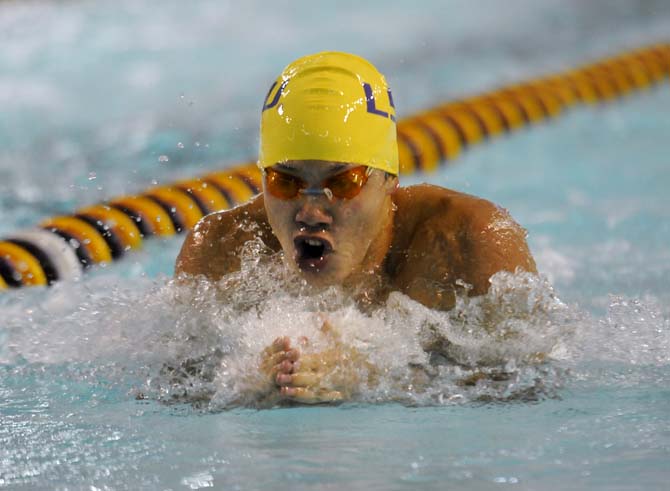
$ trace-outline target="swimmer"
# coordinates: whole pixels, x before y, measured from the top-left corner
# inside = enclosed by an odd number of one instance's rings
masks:
[[[371,63],[357,56],[338,52],[324,52],[300,58],[287,66],[269,90],[261,112],[259,164],[263,175],[263,192],[242,206],[205,216],[187,237],[176,262],[176,275],[183,280],[200,275],[214,281],[240,269],[242,249],[247,241],[261,239],[270,254],[282,253],[284,264],[315,288],[337,285],[358,293],[360,302],[382,303],[391,291],[401,292],[431,309],[448,310],[454,307],[457,293],[463,289],[470,296],[486,294],[491,276],[500,271],[537,273],[535,263],[527,245],[525,230],[512,219],[507,211],[486,200],[452,190],[425,184],[400,188],[395,109],[391,92],[384,78]],[[267,375],[279,397],[304,403],[314,403],[346,399],[357,378],[354,374],[334,382],[328,374],[345,365],[359,365],[371,373],[363,355],[337,341],[332,349],[321,353],[305,355],[286,338],[279,338],[261,354],[261,371]],[[333,331],[325,322],[323,332]]]

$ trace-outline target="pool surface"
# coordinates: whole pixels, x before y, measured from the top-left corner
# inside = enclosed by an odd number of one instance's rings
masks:
[[[430,182],[481,196],[503,205],[529,231],[529,243],[545,281],[501,275],[485,299],[461,302],[453,314],[435,314],[398,295],[377,311],[363,314],[336,291],[315,298],[269,265],[249,261],[242,275],[248,286],[220,297],[207,284],[188,292],[169,281],[183,237],[146,241],[146,249],[73,282],[0,294],[0,489],[374,489],[665,490],[670,482],[670,165],[670,83],[666,83],[608,105],[576,108],[559,118],[467,150],[454,164],[434,174],[409,176],[402,183]],[[401,1],[339,2],[315,6],[315,2],[129,1],[0,2],[0,236],[87,204],[241,162],[256,154],[260,102],[280,68],[300,55],[328,48],[356,52],[371,59],[389,79],[400,118],[443,101],[561,70],[653,42],[668,42],[670,6],[664,1],[535,1],[489,2],[430,1],[413,8]],[[380,387],[362,392],[353,402],[334,407],[249,408],[236,405],[258,348],[277,335],[317,334],[319,311],[325,311],[345,334],[370,349],[389,375]],[[423,360],[417,339],[426,325],[436,325],[456,341],[458,358],[510,375],[492,383],[461,384],[475,369],[443,367],[433,387],[420,394],[397,384],[407,363]],[[209,378],[170,379],[164,368],[182,359],[207,359],[218,347],[226,363],[208,366]],[[509,336],[478,332],[476,319],[490,305],[502,307],[510,316],[500,321]],[[544,364],[529,361],[538,350],[550,354]]]

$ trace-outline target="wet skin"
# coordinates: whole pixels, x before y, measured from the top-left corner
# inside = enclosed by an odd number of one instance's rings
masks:
[[[186,282],[190,276],[201,275],[214,281],[240,269],[240,252],[247,241],[260,238],[270,254],[282,251],[286,266],[296,271],[315,287],[337,284],[351,289],[362,303],[382,303],[391,291],[399,291],[430,308],[449,311],[454,305],[457,291],[467,284],[471,296],[484,294],[488,291],[490,277],[500,271],[537,271],[525,239],[525,230],[512,220],[506,211],[490,202],[470,195],[427,184],[400,188],[396,178],[374,170],[358,195],[351,199],[330,198],[324,194],[299,196],[290,200],[277,198],[266,191],[248,202],[236,208],[204,217],[187,237],[177,260],[176,275]],[[338,342],[326,352],[301,356],[299,347],[291,346],[288,339],[280,338],[262,353],[261,370],[271,378],[282,397],[308,403],[347,399],[347,387],[359,382],[352,371],[349,380],[340,380],[337,388],[326,374],[338,366],[354,364],[368,369],[369,365],[360,354]],[[319,188],[324,179],[348,169],[344,163],[297,161],[285,164],[281,171],[301,177],[311,188]],[[325,322],[323,332],[334,332]]]
[[[360,352],[342,342],[339,334],[328,321],[325,321],[319,330],[329,339],[329,349],[316,353],[302,353],[298,347],[292,346],[290,339],[286,337],[277,338],[261,355],[260,371],[266,375],[268,381],[272,384],[269,396],[277,396],[275,386],[279,389],[279,398],[305,403],[329,402],[346,400],[350,398],[354,389],[362,382],[373,386],[377,377],[377,370]],[[309,346],[309,340],[304,337],[299,340],[299,345],[304,348]]]

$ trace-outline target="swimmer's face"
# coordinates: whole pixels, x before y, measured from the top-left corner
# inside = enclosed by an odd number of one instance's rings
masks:
[[[359,273],[377,266],[371,258],[375,240],[391,222],[390,217],[392,205],[391,196],[397,185],[397,178],[385,178],[384,172],[347,164],[319,161],[291,161],[268,168],[264,180],[264,201],[269,222],[282,247],[288,265],[302,274],[307,281],[316,285],[326,285],[342,283],[353,274]],[[307,191],[294,192],[294,185],[306,187]],[[328,189],[324,192],[324,183],[331,183],[333,190]],[[349,185],[358,186],[360,182],[366,182],[356,190]],[[350,199],[337,195],[354,194]]]

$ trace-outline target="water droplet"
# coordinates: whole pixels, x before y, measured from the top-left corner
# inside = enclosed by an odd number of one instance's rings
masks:
[[[178,148],[182,149],[184,148],[184,144],[182,142],[178,142],[177,145]]]
[[[158,161],[161,163],[164,163],[169,161],[169,157],[166,155],[162,155],[158,157]]]

